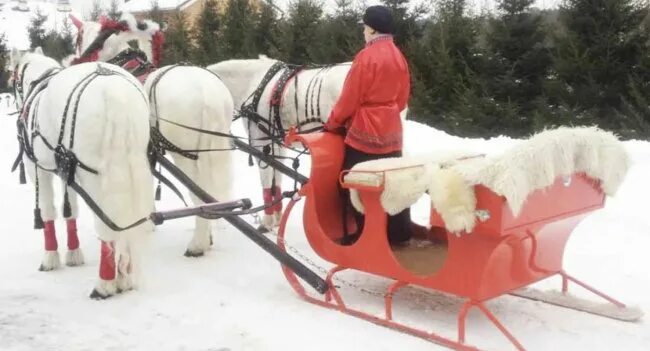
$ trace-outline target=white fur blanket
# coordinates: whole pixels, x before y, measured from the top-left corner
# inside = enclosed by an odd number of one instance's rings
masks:
[[[402,158],[386,159],[361,163],[353,167],[352,171],[370,171],[375,173],[351,173],[345,176],[345,182],[356,184],[379,185],[384,178],[384,190],[381,197],[382,205],[388,214],[395,214],[412,205],[428,190],[432,205],[443,219],[448,230],[455,233],[473,231],[476,219],[476,202],[473,186],[480,183],[505,198],[514,215],[518,215],[531,192],[550,186],[559,176],[569,176],[578,172],[583,172],[593,179],[600,180],[603,191],[608,195],[614,195],[623,181],[630,165],[630,159],[622,144],[613,134],[594,127],[572,128],[563,127],[557,129],[544,131],[518,144],[500,155],[492,157],[477,157],[464,153],[446,154],[427,162]],[[351,196],[353,204],[358,211],[364,211],[357,192],[353,190]]]

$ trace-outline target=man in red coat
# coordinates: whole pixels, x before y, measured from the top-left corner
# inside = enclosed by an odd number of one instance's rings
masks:
[[[338,132],[345,131],[345,155],[343,169],[349,169],[357,163],[384,158],[402,156],[403,134],[400,113],[406,107],[410,91],[410,77],[408,65],[404,57],[393,41],[393,20],[390,10],[384,6],[370,6],[363,15],[364,33],[366,45],[356,56],[346,79],[340,96],[325,125],[325,131]],[[390,244],[403,244],[411,238],[410,213],[408,209],[389,218],[388,231]],[[351,206],[348,193],[344,192],[346,209],[354,211],[358,223],[362,223],[364,217]]]

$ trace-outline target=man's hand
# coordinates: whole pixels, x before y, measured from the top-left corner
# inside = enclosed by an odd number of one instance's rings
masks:
[[[330,122],[324,124],[324,131],[327,132],[345,136],[346,132],[346,131],[345,127],[341,126],[334,125],[333,123],[329,123]]]

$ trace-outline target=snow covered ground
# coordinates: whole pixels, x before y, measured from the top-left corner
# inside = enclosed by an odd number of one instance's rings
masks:
[[[148,240],[143,281],[139,289],[102,302],[87,298],[97,278],[99,243],[93,232],[90,214],[84,207],[79,223],[81,246],[86,256],[85,266],[44,273],[38,271],[43,247],[42,233],[32,229],[33,190],[31,186],[19,186],[17,174],[8,173],[17,151],[14,116],[6,116],[3,103],[0,108],[0,184],[0,339],[0,350],[14,351],[33,350],[211,350],[437,350],[442,348],[414,337],[303,302],[291,289],[282,276],[279,264],[227,223],[219,222],[215,225],[213,249],[204,257],[197,259],[184,258],[182,254],[192,234],[193,220],[185,219],[164,223]],[[567,271],[626,302],[639,305],[646,313],[650,312],[650,254],[650,221],[646,202],[650,194],[650,143],[632,141],[625,143],[635,162],[619,194],[608,202],[606,208],[591,215],[577,229],[568,244],[565,260]],[[505,296],[490,302],[488,306],[529,350],[647,350],[650,343],[650,325],[646,319],[638,323],[625,323]],[[453,337],[460,300],[435,294],[426,299],[412,288],[398,294],[396,317]],[[407,151],[418,153],[460,147],[487,153],[499,152],[517,141],[506,138],[487,140],[457,138],[416,123],[407,122]],[[512,350],[507,341],[475,310],[468,318],[468,342],[494,350]],[[247,167],[247,156],[237,152],[235,197],[251,197],[257,205],[261,200],[256,169]],[[288,241],[302,252],[325,266],[311,251],[303,235],[299,207],[291,218]],[[381,300],[352,289],[343,292],[352,298],[353,304],[372,311],[381,311]],[[373,290],[384,288],[387,281],[359,273],[344,273],[341,277]],[[160,208],[181,207],[180,203],[169,190],[164,189]],[[65,226],[58,222],[59,247],[65,247]],[[558,280],[539,283],[542,288],[559,287]],[[300,169],[307,171],[308,161]],[[580,296],[590,296],[576,289]]]

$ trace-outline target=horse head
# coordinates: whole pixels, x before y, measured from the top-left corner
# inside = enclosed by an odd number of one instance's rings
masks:
[[[156,23],[148,20],[138,21],[132,14],[123,13],[118,21],[101,16],[98,22],[90,21],[83,21],[71,13],[70,18],[78,31],[76,39],[76,57],[71,64],[93,61],[108,61],[120,53],[130,48],[129,41],[136,40],[151,62],[158,66],[161,58],[162,46],[164,39],[160,26]]]
[[[55,68],[60,67],[59,63],[55,60],[44,55],[41,47],[37,47],[31,52],[22,52],[14,48],[10,54],[9,65],[11,68],[9,81],[14,88],[15,92],[15,101],[18,108],[22,107],[24,97],[29,93],[32,83],[49,70]]]

